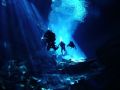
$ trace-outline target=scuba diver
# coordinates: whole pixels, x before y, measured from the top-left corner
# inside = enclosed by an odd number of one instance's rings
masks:
[[[67,45],[67,47],[76,48],[75,43],[74,45],[73,41],[69,41],[71,42]]]
[[[61,49],[61,52],[63,55],[66,50],[65,47],[65,44],[62,40],[59,45],[60,45]]]
[[[44,35],[43,38],[45,41],[47,45],[47,50],[49,51],[52,47],[55,51],[59,48],[57,46],[56,48],[55,42],[56,38],[55,33],[54,34],[51,30],[47,30]]]

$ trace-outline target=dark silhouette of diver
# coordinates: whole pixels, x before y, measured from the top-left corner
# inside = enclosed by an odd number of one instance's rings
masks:
[[[47,44],[47,49],[49,52],[50,48],[54,48],[52,49],[56,50],[59,48],[57,46],[56,48],[55,42],[56,38],[55,33],[54,34],[51,30],[47,30],[44,35],[43,37],[45,40]]]
[[[76,48],[75,43],[74,45],[73,41],[69,41],[71,42],[67,45],[67,47]]]
[[[60,45],[61,49],[61,53],[64,54],[65,50],[66,52],[65,44],[62,40],[59,45]]]

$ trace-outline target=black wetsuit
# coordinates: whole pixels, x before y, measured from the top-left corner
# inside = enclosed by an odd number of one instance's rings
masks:
[[[65,47],[65,43],[61,41],[59,45],[61,46],[61,51],[63,54],[63,51],[66,51]]]
[[[47,30],[45,34],[44,33],[44,38],[47,44],[47,50],[51,50],[49,49],[52,48],[55,50],[57,50],[57,46],[56,48],[55,43],[56,38],[55,33],[51,32],[53,31]]]
[[[75,44],[71,41],[70,42],[67,46],[71,47],[72,48],[76,48]]]

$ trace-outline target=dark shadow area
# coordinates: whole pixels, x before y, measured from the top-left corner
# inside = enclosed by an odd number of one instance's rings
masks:
[[[119,23],[120,17],[119,19],[120,13],[119,15],[119,10],[120,6],[118,1],[117,3],[117,0],[112,0],[108,1],[104,0],[96,1],[98,0],[88,0],[88,9],[87,7],[88,13],[83,23],[81,23],[78,27],[78,28],[75,33],[74,36],[75,39],[78,43],[81,49],[85,52],[88,57],[94,57],[95,55],[96,50],[103,45],[108,41],[108,40],[120,35],[120,30],[119,32],[120,28]],[[107,1],[106,2],[106,3],[103,2]]]

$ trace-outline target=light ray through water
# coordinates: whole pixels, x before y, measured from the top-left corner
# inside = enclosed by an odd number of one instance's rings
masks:
[[[70,41],[73,41],[75,44],[77,48],[76,50],[74,49],[67,48],[67,51],[68,55],[64,57],[67,59],[70,59],[72,57],[73,60],[77,60],[84,59],[86,58],[85,54],[84,54],[75,41],[72,37],[72,35],[73,35],[75,31],[77,26],[80,22],[84,22],[84,17],[85,17],[87,12],[86,9],[86,5],[85,0],[52,0],[52,6],[51,4],[52,10],[50,13],[49,18],[49,23],[48,27],[55,33],[57,38],[56,41],[57,46],[61,40],[67,45]],[[61,53],[59,49],[57,52],[59,54]]]

